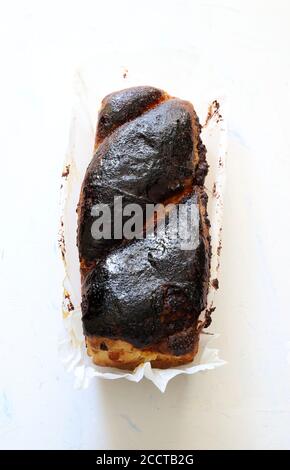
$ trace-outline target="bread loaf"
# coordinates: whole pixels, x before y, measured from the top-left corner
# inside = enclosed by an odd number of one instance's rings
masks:
[[[126,89],[110,94],[103,100],[97,124],[95,153],[87,169],[82,186],[78,208],[78,227],[77,242],[79,251],[82,286],[82,318],[88,353],[97,365],[131,369],[148,360],[153,367],[165,368],[191,362],[198,349],[199,334],[203,325],[200,315],[206,307],[210,268],[210,248],[209,225],[206,212],[207,198],[204,188],[204,181],[207,173],[206,150],[200,139],[201,127],[193,106],[189,102],[170,97],[167,93],[154,87],[145,86]],[[113,211],[116,197],[122,198],[122,208],[129,204],[138,204],[142,211],[143,237],[130,239],[122,236],[99,239],[93,236],[92,227],[96,218],[92,210],[96,206],[105,205]],[[169,215],[172,205],[197,206],[198,243],[191,249],[182,248],[179,238],[170,237],[171,224]],[[146,206],[161,203],[166,209],[162,216],[147,217]],[[117,221],[112,221],[111,232],[121,232],[129,217],[122,213],[118,223],[122,226],[116,227]],[[159,217],[164,217],[163,231],[156,231]],[[150,225],[151,236],[144,235]]]

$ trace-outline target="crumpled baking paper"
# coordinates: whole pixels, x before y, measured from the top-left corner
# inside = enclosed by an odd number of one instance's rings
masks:
[[[95,366],[87,355],[82,330],[80,302],[81,302],[81,292],[78,255],[76,244],[77,217],[76,210],[81,185],[87,166],[93,155],[97,114],[103,97],[113,91],[131,86],[149,84],[164,89],[172,95],[191,101],[194,105],[203,127],[202,139],[207,148],[207,158],[211,168],[205,184],[209,198],[208,209],[211,226],[212,252],[211,271],[211,281],[218,279],[220,264],[223,202],[223,195],[225,180],[225,164],[227,139],[226,116],[226,101],[224,95],[220,93],[209,92],[198,94],[194,78],[183,81],[179,77],[168,77],[160,63],[156,62],[155,67],[146,70],[143,58],[136,55],[127,58],[127,65],[116,65],[117,60],[110,61],[107,56],[103,59],[105,66],[101,67],[102,60],[79,69],[75,78],[75,101],[73,109],[68,148],[62,177],[61,200],[61,223],[59,243],[63,259],[65,274],[62,312],[64,328],[59,343],[60,357],[66,368],[74,374],[76,388],[87,388],[94,377],[106,379],[126,379],[130,381],[138,382],[144,377],[152,381],[163,393],[169,381],[179,374],[194,374],[200,371],[211,370],[226,363],[218,357],[218,350],[209,347],[208,343],[216,335],[201,333],[199,352],[191,364],[163,370],[151,368],[150,362],[140,365],[133,372]],[[207,309],[213,309],[216,289],[210,284]]]

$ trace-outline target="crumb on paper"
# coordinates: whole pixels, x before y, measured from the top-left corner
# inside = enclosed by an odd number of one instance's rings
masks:
[[[208,109],[208,111],[205,123],[204,123],[203,127],[206,127],[212,118],[213,119],[218,123],[221,122],[223,119],[221,114],[220,113],[220,103],[216,100],[214,100],[210,105]]]
[[[219,233],[218,235],[219,241],[217,249],[217,255],[220,256],[222,248],[222,227],[219,228]]]
[[[222,245],[221,240],[220,238],[219,243],[217,249],[217,255],[220,256],[222,248]]]
[[[61,219],[61,227],[59,231],[59,237],[58,241],[59,249],[60,249],[62,258],[65,263],[66,246],[65,248],[65,240],[63,227],[64,227],[63,219]]]
[[[70,170],[70,164],[66,165],[62,173],[62,177],[67,178],[69,174]]]
[[[219,282],[217,278],[216,278],[212,280],[211,283],[211,284],[214,288],[215,289],[217,290],[219,287]]]
[[[217,308],[213,306],[213,303],[211,303],[211,305],[206,309],[205,314],[205,320],[203,324],[203,328],[208,328],[210,325],[212,321],[211,315],[216,309]]]
[[[124,74],[122,74],[124,79],[126,79],[128,75],[128,69],[126,68],[124,68],[123,73]]]
[[[71,300],[69,292],[65,289],[64,290],[64,297],[63,314],[64,318],[65,318],[74,310],[74,306]]]

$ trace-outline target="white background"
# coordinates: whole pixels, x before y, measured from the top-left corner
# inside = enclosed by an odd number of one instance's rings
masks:
[[[0,449],[123,449],[171,449],[290,448],[290,366],[287,358],[290,349],[289,274],[290,133],[289,126],[290,84],[290,2],[281,0],[151,1],[13,1],[0,3],[0,74],[1,196],[0,266],[1,312],[0,347],[1,366],[0,385]],[[57,234],[60,175],[67,143],[72,101],[72,79],[76,66],[96,50],[139,51],[172,50],[172,74],[178,73],[173,59],[185,49],[191,53],[198,75],[202,67],[205,82],[226,89],[230,99],[230,139],[224,229],[221,285],[212,330],[221,333],[215,344],[229,364],[216,370],[189,377],[179,377],[170,383],[164,396],[147,380],[141,383],[96,381],[87,391],[73,391],[73,378],[64,371],[57,354],[57,342],[61,324],[60,306],[62,273],[56,243]]]

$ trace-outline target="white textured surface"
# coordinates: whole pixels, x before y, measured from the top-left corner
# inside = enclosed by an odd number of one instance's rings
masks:
[[[288,360],[290,335],[289,296],[289,190],[290,156],[289,111],[290,33],[288,28],[290,11],[289,1],[195,1],[99,2],[82,0],[73,2],[7,2],[1,5],[0,34],[1,208],[0,257],[1,314],[0,448],[259,448],[290,448],[290,366]],[[186,77],[186,70],[180,71],[176,65],[185,49],[192,54],[197,76],[203,74],[205,88],[212,85],[226,89],[230,96],[230,153],[228,165],[223,248],[223,266],[217,310],[214,317],[214,330],[222,333],[215,343],[228,365],[210,372],[173,380],[164,396],[148,382],[141,383],[98,381],[86,391],[79,392],[72,389],[72,377],[65,373],[57,357],[57,337],[60,327],[61,272],[56,243],[59,178],[66,146],[72,98],[71,78],[75,67],[88,54],[93,57],[96,47],[120,49],[124,55],[127,49],[168,50],[159,60],[171,53],[171,73]]]

